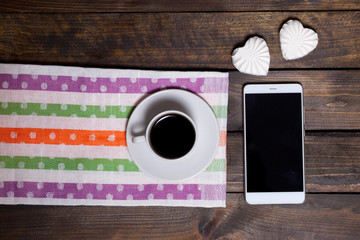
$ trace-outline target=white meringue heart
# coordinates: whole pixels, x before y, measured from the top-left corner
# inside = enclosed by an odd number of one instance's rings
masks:
[[[247,41],[243,47],[237,48],[233,51],[232,58],[233,65],[241,72],[243,73],[260,76],[266,76],[268,73],[270,62],[270,56],[269,49],[265,40],[259,37],[255,36],[247,40]]]
[[[308,54],[315,49],[318,43],[318,34],[314,31],[312,29],[304,28],[301,22],[297,20],[288,20],[282,27],[280,31],[280,41],[281,49],[283,57],[287,60],[292,60],[297,59],[303,57]]]

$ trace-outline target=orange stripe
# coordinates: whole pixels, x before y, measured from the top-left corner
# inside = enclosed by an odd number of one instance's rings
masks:
[[[219,146],[226,146],[226,144],[227,132],[225,131],[220,131],[220,133]]]
[[[103,131],[81,130],[59,129],[51,129],[29,128],[0,128],[0,142],[12,143],[47,144],[52,144],[57,145],[61,144],[70,145],[86,145],[97,146],[101,145],[108,146],[126,146],[125,133],[124,131]]]
[[[126,146],[126,139],[124,131],[103,131],[81,130],[57,129],[24,128],[0,128],[0,142],[10,143],[49,144],[60,145],[58,144],[73,145],[86,145],[97,146],[101,145],[108,146]],[[220,131],[219,146],[226,146],[227,131]]]

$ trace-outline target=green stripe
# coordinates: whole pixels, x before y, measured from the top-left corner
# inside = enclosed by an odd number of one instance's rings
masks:
[[[7,156],[0,156],[0,168],[20,169],[18,168],[28,169],[63,170],[74,170],[97,171],[99,170],[104,171],[119,171],[119,169],[123,171],[130,172],[139,171],[139,170],[135,163],[126,159],[109,159],[95,158],[97,159],[77,158],[72,159],[70,158],[61,158],[57,157],[53,158],[45,157],[32,157],[17,156],[13,157]]]
[[[9,115],[13,114],[22,115],[53,116],[69,117],[74,116],[74,114],[78,117],[88,118],[92,117],[101,118],[107,118],[111,117],[120,118],[128,118],[134,107],[135,106],[102,106],[84,105],[62,104],[55,104],[33,103],[22,103],[12,102],[4,103],[4,102],[0,104],[0,115]]]
[[[210,165],[209,165],[205,171],[210,172],[222,172],[226,171],[226,160],[224,159],[214,159]]]
[[[227,106],[211,106],[212,109],[216,116],[216,118],[227,118]]]
[[[19,115],[27,115],[48,116],[52,116],[69,117],[74,116],[74,114],[78,117],[88,118],[92,117],[101,118],[108,118],[112,117],[119,118],[128,118],[135,107],[133,106],[109,106],[87,105],[61,104],[29,103],[7,102],[0,102],[0,115],[10,115],[14,114]],[[227,118],[227,106],[211,106],[212,109],[217,118]]]
[[[96,171],[116,171],[135,172],[139,172],[139,168],[137,166],[134,162],[127,159],[111,159],[97,158],[93,159],[83,158],[63,158],[57,157],[53,158],[45,157],[36,157],[16,156],[12,157],[8,156],[0,156],[0,168],[15,169],[34,169],[57,170],[73,170]],[[225,171],[225,159],[214,159],[210,166],[205,170],[208,171],[214,172],[217,171]]]

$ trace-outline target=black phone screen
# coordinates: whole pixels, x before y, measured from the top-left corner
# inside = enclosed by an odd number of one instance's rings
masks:
[[[247,178],[247,192],[284,192],[303,191],[303,175],[302,112],[302,102],[301,93],[274,93],[254,94],[245,94],[246,146],[246,154],[247,160],[246,164]]]

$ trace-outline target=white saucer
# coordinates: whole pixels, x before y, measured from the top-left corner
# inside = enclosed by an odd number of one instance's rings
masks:
[[[162,90],[151,95],[142,101],[133,111],[129,119],[126,132],[126,138],[127,144],[131,157],[140,169],[140,170],[157,179],[168,181],[179,181],[186,180],[200,173],[207,168],[214,158],[219,142],[219,129],[215,115],[209,105],[202,99],[198,96],[185,90],[170,89],[172,90]],[[157,114],[167,110],[176,110],[181,111],[188,115],[195,123],[197,130],[197,145],[187,157],[177,160],[167,160],[160,157],[154,153],[145,141],[138,143],[133,143],[132,138],[138,136],[144,135],[148,124]]]

